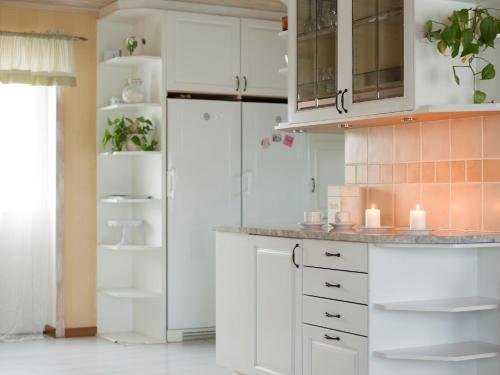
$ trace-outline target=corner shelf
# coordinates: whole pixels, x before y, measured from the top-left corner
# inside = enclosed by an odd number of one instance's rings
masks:
[[[157,298],[161,297],[161,293],[142,290],[134,288],[111,288],[109,289],[100,289],[100,292],[108,296],[121,299],[144,299]]]
[[[100,249],[105,250],[116,252],[132,252],[136,253],[147,252],[158,251],[162,249],[162,247],[161,246],[139,245],[110,245],[102,244],[98,246]]]
[[[134,332],[113,332],[111,333],[101,333],[97,335],[101,338],[118,344],[131,344],[135,345],[142,344],[160,344],[165,342],[164,340],[160,340],[152,338],[142,334]]]
[[[100,202],[104,203],[115,204],[135,204],[142,203],[157,202],[161,201],[161,200],[157,198],[145,199],[147,198],[128,199],[106,198],[102,198],[101,197]]]
[[[133,156],[131,157],[144,156],[161,156],[161,152],[159,151],[122,151],[118,152],[103,152],[99,154],[99,156],[104,157],[128,157]]]
[[[161,109],[161,105],[157,103],[130,103],[128,104],[118,104],[105,106],[100,108],[100,111],[104,111],[102,112],[109,111],[119,110],[138,109]]]
[[[103,61],[98,64],[101,66],[106,66],[129,67],[133,67],[142,65],[147,64],[161,63],[161,57],[157,56],[120,56],[107,60]]]
[[[382,310],[395,311],[437,312],[454,313],[490,310],[500,309],[500,300],[483,297],[466,297],[464,298],[443,299],[435,300],[407,301],[403,302],[378,303],[374,304],[375,308]]]
[[[450,362],[457,362],[491,358],[500,356],[500,346],[488,343],[480,342],[464,342],[458,343],[410,348],[380,351],[375,351],[374,354],[378,357],[387,359],[406,360],[435,361]]]

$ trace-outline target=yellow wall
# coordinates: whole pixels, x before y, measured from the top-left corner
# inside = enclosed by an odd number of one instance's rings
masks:
[[[96,301],[95,290],[96,256],[95,252],[96,236],[96,192],[95,188],[96,184],[95,100],[96,86],[96,14],[82,11],[42,10],[30,8],[19,8],[7,6],[0,6],[0,30],[11,31],[28,31],[44,32],[54,29],[89,38],[88,42],[77,42],[75,46],[76,56],[77,88],[64,88],[63,95],[64,130],[65,217],[64,226],[64,272],[65,324],[66,328],[96,326]]]

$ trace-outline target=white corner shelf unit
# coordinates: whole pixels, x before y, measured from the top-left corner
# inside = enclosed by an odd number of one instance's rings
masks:
[[[97,102],[96,112],[97,122],[96,141],[98,153],[97,162],[97,225],[97,323],[99,336],[110,341],[123,344],[146,344],[166,342],[166,190],[165,186],[166,156],[166,117],[165,78],[163,72],[163,33],[157,32],[163,28],[164,13],[138,10],[132,17],[129,13],[118,13],[98,19],[97,34]],[[124,116],[132,118],[142,116],[151,120],[155,128],[155,138],[158,142],[158,149],[154,151],[125,151],[115,152],[101,147],[101,140],[107,126],[107,119]],[[122,90],[129,78],[142,78],[145,95],[144,103],[110,105],[110,97],[121,95]],[[142,56],[122,56],[103,61],[103,51],[121,49],[125,55],[124,39],[129,36],[143,37],[147,40]],[[121,236],[120,229],[109,225],[109,220],[142,220],[144,225],[129,230],[126,244],[119,244]],[[133,199],[116,199],[113,195],[131,195]]]
[[[482,359],[492,358],[500,356],[500,346],[493,344],[481,342],[462,342],[460,343],[446,344],[393,350],[379,351],[375,352],[375,355],[381,358],[403,360],[428,361],[457,362],[468,361]]]
[[[500,300],[483,297],[466,297],[462,298],[442,299],[430,300],[384,303],[379,303],[375,304],[376,308],[381,310],[396,311],[432,312],[456,313],[478,311],[495,310],[500,308]]]

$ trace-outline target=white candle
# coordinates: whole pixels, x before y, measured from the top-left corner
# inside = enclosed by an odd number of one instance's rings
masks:
[[[413,230],[425,230],[426,228],[426,213],[423,209],[422,211],[417,203],[416,210],[414,210],[410,211],[410,229]]]
[[[380,210],[375,208],[375,204],[374,206],[373,203],[371,209],[367,209],[365,212],[365,227],[368,228],[380,228]]]

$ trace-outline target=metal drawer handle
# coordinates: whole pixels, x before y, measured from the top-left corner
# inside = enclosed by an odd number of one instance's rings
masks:
[[[325,252],[325,256],[330,257],[341,257],[341,253],[331,253],[327,251]]]
[[[299,268],[299,264],[296,263],[295,256],[296,249],[300,247],[300,245],[298,244],[296,244],[293,249],[292,252],[292,261],[293,265],[297,268]]]
[[[328,287],[341,288],[341,284],[332,284],[328,282],[325,282],[325,286]]]
[[[327,334],[325,334],[324,337],[326,340],[330,340],[339,341],[341,340],[340,337],[332,337]]]
[[[341,317],[341,315],[339,314],[331,314],[327,312],[325,312],[325,317],[330,318],[335,318],[340,319]]]

